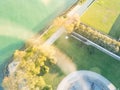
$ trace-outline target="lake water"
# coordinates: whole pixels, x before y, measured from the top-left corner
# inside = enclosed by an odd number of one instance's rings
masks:
[[[24,44],[25,40],[36,34],[38,32],[39,32],[47,25],[57,16],[59,15],[66,10],[72,6],[78,0],[1,0],[0,3],[0,82],[2,81],[3,77],[3,70],[5,67],[6,62],[9,62],[9,58],[11,57],[15,50],[21,48]]]

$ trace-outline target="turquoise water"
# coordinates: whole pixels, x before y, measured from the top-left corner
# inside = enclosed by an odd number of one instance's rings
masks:
[[[47,25],[57,16],[72,6],[77,0],[1,0],[0,3],[0,81],[2,81],[3,75],[3,70],[5,63],[9,61],[9,59],[12,55],[16,49],[20,49],[24,44],[24,43],[26,40],[34,35],[39,32]]]

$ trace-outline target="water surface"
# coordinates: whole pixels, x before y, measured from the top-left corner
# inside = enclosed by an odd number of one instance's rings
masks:
[[[16,49],[20,49],[24,44],[24,43],[27,39],[31,37],[37,33],[43,30],[43,28],[49,24],[55,17],[59,15],[66,10],[72,6],[77,0],[1,0],[0,3],[0,81],[2,81],[3,77],[3,69],[5,65],[5,63],[9,61],[9,59],[12,55]]]

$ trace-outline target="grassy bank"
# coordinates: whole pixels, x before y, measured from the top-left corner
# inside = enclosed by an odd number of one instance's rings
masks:
[[[119,39],[120,37],[120,15],[119,15],[116,20],[111,29],[109,33],[109,35],[115,38],[115,39]]]
[[[94,71],[102,75],[109,80],[118,88],[120,88],[120,80],[119,78],[120,74],[120,70],[119,72],[118,67],[120,67],[120,62],[107,55],[104,53],[103,53],[95,48],[91,47],[89,47],[72,38],[70,38],[67,40],[65,39],[65,35],[64,35],[56,41],[55,44],[63,53],[67,55],[71,58],[73,63],[76,65],[78,71],[79,70],[89,70]],[[59,70],[53,69],[54,73],[52,72],[49,74],[45,76],[48,77],[52,77],[47,79],[48,82],[49,84],[51,80],[52,82],[52,84],[54,88],[54,90],[56,90],[56,88],[61,79],[66,75],[64,74],[58,74],[62,72],[60,71],[62,70],[58,69]],[[56,71],[58,72],[55,72]]]

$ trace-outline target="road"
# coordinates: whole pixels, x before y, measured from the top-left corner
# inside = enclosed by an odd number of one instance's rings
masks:
[[[67,15],[67,17],[70,17],[76,14],[78,14],[80,16],[85,12],[93,1],[94,0],[87,0],[84,4],[75,6]],[[43,44],[48,46],[52,45],[65,31],[66,31],[64,27],[60,27],[48,40]]]
[[[115,54],[100,46],[96,44],[91,41],[80,35],[72,35],[72,36],[80,41],[81,41],[87,45],[89,45],[93,46],[103,52],[109,55],[117,60],[119,60],[120,62],[120,57],[119,56]],[[85,4],[84,2],[84,4],[80,6],[80,5],[75,6],[75,8],[72,8],[74,9],[70,11],[67,15],[68,17],[72,16],[76,14],[80,14],[78,15],[80,16],[86,11],[89,6],[93,1],[94,0],[87,0]],[[48,46],[53,44],[65,31],[65,29],[66,28],[63,27],[59,28],[45,43],[44,44],[44,45],[48,45]],[[84,39],[84,40],[81,39],[85,38]],[[86,40],[88,41],[83,41]]]
[[[49,46],[53,44],[62,34],[66,31],[64,27],[60,27],[51,37],[47,40],[46,41],[43,45]],[[84,13],[85,11],[86,10],[93,0],[87,0],[86,3],[85,3],[82,5],[80,6],[79,4],[77,7],[79,6],[80,7],[76,9],[72,8],[74,9],[69,12],[69,13],[72,12],[74,12],[74,14],[68,15],[66,16],[71,16],[77,13],[79,14],[80,13]],[[14,67],[14,63],[15,62],[11,63],[11,67],[10,67],[12,71],[12,68],[14,68],[13,65]],[[37,42],[39,41],[39,38],[33,41]],[[84,11],[82,10],[81,10],[84,6]],[[86,4],[86,9],[85,7]],[[15,71],[14,69],[13,71]],[[82,11],[79,11],[80,10]],[[40,35],[40,37],[41,37],[41,36]],[[15,67],[16,67],[16,66],[15,65]]]
[[[66,28],[62,27],[60,28],[47,40],[46,41],[43,45],[48,45],[46,46],[50,45],[49,46],[53,44],[65,31],[65,29]]]
[[[105,53],[109,55],[117,60],[119,60],[120,62],[120,57],[117,55],[113,53],[102,47],[98,45],[84,37],[79,34],[78,34],[74,32],[72,33],[72,37],[73,37],[78,40],[82,42],[87,45],[90,45],[96,48]]]
[[[86,11],[91,4],[92,4],[93,0],[85,0],[87,1],[83,4],[81,5],[77,5],[66,15],[69,17],[75,15],[76,13],[80,16]]]

